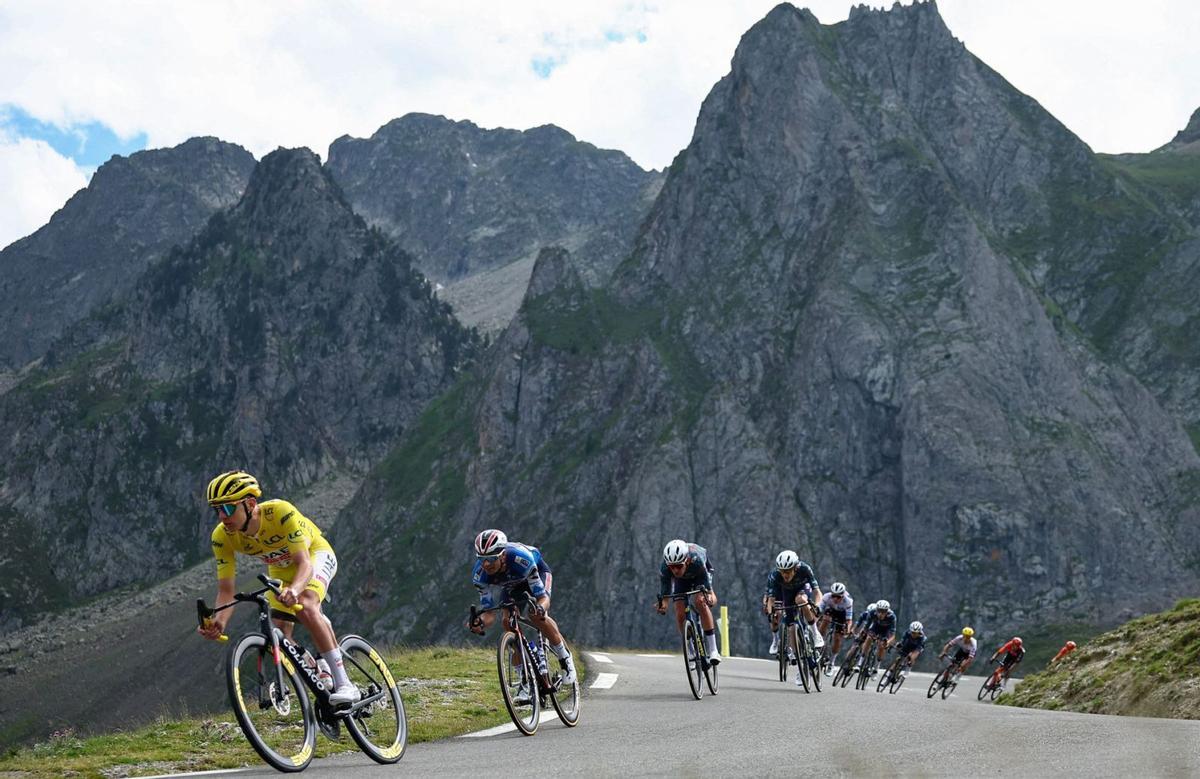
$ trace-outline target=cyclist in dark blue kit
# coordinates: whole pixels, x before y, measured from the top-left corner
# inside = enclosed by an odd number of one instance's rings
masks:
[[[532,610],[526,615],[530,623],[546,636],[551,649],[558,658],[565,673],[562,684],[569,685],[575,683],[576,669],[557,624],[548,614],[551,600],[552,573],[537,547],[508,541],[504,533],[493,528],[482,532],[476,537],[474,545],[477,558],[473,570],[473,583],[480,594],[480,604],[483,609],[489,609],[516,595],[528,592],[543,610],[540,615]],[[495,621],[497,611],[479,615],[477,624],[467,626],[474,632],[481,634]],[[520,665],[518,657],[515,664]]]
[[[677,539],[668,543],[664,549],[663,561],[660,567],[660,587],[655,609],[660,614],[666,614],[667,597],[672,594],[701,588],[706,591],[693,596],[692,604],[699,616],[704,635],[705,647],[710,664],[717,665],[722,661],[716,647],[715,624],[711,609],[718,600],[712,588],[712,566],[703,547]],[[685,605],[683,600],[675,600],[675,613],[677,626],[682,636],[685,616]]]
[[[895,635],[897,619],[895,612],[891,610],[888,600],[881,599],[875,603],[875,610],[871,611],[865,627],[862,649],[856,662],[856,668],[861,668],[862,659],[874,644],[877,652],[877,660],[881,662],[890,641]]]
[[[762,601],[763,609],[771,622],[772,638],[770,654],[774,655],[778,651],[776,633],[780,616],[773,610],[776,605],[791,607],[801,606],[784,612],[784,624],[789,625],[796,621],[796,614],[798,610],[804,614],[804,622],[809,632],[811,644],[819,649],[825,644],[815,627],[816,615],[815,605],[820,602],[822,595],[819,585],[811,567],[800,560],[793,550],[784,550],[777,555],[774,568],[768,576]]]
[[[923,624],[919,621],[913,621],[910,625],[908,631],[898,638],[894,637],[889,643],[894,646],[899,656],[907,656],[907,662],[900,675],[906,677],[910,668],[914,664],[926,645],[927,638],[924,632]]]

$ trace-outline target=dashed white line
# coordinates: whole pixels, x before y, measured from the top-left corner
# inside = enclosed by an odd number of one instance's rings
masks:
[[[666,654],[658,653],[660,654],[650,653],[640,653],[635,656],[646,658],[667,658],[678,657],[674,654]]]
[[[591,689],[607,689],[612,688],[620,676],[614,673],[599,673],[596,679],[590,686]]]
[[[588,654],[591,658],[597,662],[601,663],[610,664],[614,662],[608,655],[600,653],[590,652]]]
[[[219,769],[204,771],[184,773],[164,774],[145,777],[145,779],[165,779],[169,777],[173,779],[180,777],[205,776],[253,771],[258,769],[250,768],[239,768],[235,769]]]

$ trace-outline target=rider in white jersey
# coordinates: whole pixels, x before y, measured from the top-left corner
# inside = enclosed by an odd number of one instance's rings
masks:
[[[939,655],[943,660],[952,649],[955,653],[950,661],[951,665],[959,664],[956,676],[961,676],[971,666],[977,651],[977,641],[973,638],[974,632],[972,628],[964,627],[961,634],[950,640],[943,648]]]

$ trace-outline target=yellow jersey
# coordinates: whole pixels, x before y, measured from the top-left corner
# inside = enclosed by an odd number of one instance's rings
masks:
[[[293,563],[293,553],[301,549],[307,550],[310,556],[319,551],[332,551],[332,547],[315,524],[302,515],[296,507],[285,500],[275,499],[258,503],[260,526],[257,533],[253,535],[227,531],[223,523],[218,523],[211,536],[212,551],[216,559],[218,579],[234,578],[237,553],[258,557],[272,569],[289,568]]]

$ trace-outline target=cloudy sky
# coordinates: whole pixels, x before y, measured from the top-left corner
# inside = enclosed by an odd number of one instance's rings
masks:
[[[623,150],[644,167],[662,168],[688,143],[701,99],[727,69],[740,35],[775,4],[774,0],[629,0],[470,2],[431,0],[334,4],[321,1],[168,3],[160,2],[32,2],[0,0],[0,248],[40,227],[111,155],[176,144],[194,135],[211,135],[242,144],[258,157],[278,146],[308,146],[323,156],[330,142],[344,134],[366,136],[390,119],[417,110],[492,126],[524,129],[551,122],[598,146]],[[1148,151],[1171,139],[1200,104],[1200,4],[1189,0],[1054,0],[941,0],[939,7],[950,29],[970,50],[1043,105],[1099,152]],[[852,4],[843,0],[813,0],[807,4],[824,24],[844,20]]]

